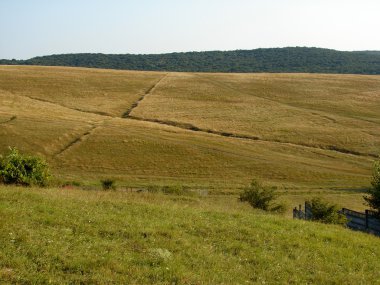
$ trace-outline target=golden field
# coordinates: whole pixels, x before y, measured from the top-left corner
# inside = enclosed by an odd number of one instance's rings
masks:
[[[58,67],[0,66],[0,152],[4,153],[10,145],[28,153],[39,154],[47,159],[56,179],[77,181],[95,186],[100,179],[110,177],[116,179],[121,187],[138,187],[154,184],[164,185],[181,184],[198,189],[207,189],[215,194],[235,194],[253,178],[257,178],[269,184],[279,186],[289,204],[301,202],[307,197],[316,193],[327,195],[344,206],[362,209],[361,193],[370,183],[372,162],[380,153],[380,76],[301,74],[219,74],[140,72]],[[130,117],[122,118],[130,110]]]

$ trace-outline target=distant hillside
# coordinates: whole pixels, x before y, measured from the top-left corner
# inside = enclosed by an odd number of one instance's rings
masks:
[[[166,71],[207,72],[296,72],[362,74],[380,74],[380,51],[362,51],[348,52],[317,48],[295,47],[277,48],[248,50],[193,52],[179,53],[138,55],[126,54],[66,54],[37,57],[27,60],[0,60],[0,64],[23,65],[66,66],[80,67],[103,68],[127,70]]]
[[[254,74],[143,72],[57,67],[21,66],[0,66],[0,154],[6,153],[11,145],[27,153],[39,154],[47,159],[54,175],[63,180],[88,181],[92,183],[111,177],[124,185],[140,187],[147,184],[192,186],[196,189],[210,189],[215,193],[234,192],[248,184],[254,176],[274,185],[301,192],[337,189],[364,189],[370,184],[373,159],[378,157],[380,142],[380,96],[380,76],[316,74]],[[363,203],[361,197],[342,201],[342,207],[363,210]],[[346,202],[360,200],[354,205]],[[343,198],[334,196],[333,201]],[[349,197],[358,192],[350,192]]]

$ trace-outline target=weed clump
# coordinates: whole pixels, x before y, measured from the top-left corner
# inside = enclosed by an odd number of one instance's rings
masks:
[[[116,187],[115,180],[113,179],[106,178],[108,179],[101,180],[101,182],[103,190],[116,190]]]
[[[242,202],[248,202],[253,208],[262,209],[260,210],[275,212],[280,213],[284,213],[286,210],[286,206],[283,204],[279,204],[275,202],[278,196],[276,192],[276,187],[270,187],[262,185],[258,180],[252,180],[251,184],[247,187],[244,190],[240,195],[239,200]]]
[[[49,170],[47,163],[41,158],[36,156],[29,156],[18,153],[20,152],[15,148],[9,148],[9,153],[5,156],[0,156],[0,182],[7,184],[13,184],[25,186],[32,186],[34,185],[44,187],[42,186],[47,186],[50,177]]]

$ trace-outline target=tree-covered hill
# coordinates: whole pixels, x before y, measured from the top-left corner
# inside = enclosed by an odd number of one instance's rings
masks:
[[[138,55],[128,54],[92,54],[88,53],[76,54],[66,54],[35,57],[28,60],[0,60],[0,64],[26,65],[62,66],[85,67],[130,70],[163,71],[211,72],[299,72],[324,73],[380,74],[380,51],[361,51],[349,52],[318,48],[296,47],[287,48],[274,48],[247,50],[195,52],[160,54],[142,54]]]

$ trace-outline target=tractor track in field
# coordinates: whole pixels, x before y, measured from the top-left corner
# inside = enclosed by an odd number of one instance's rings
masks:
[[[204,82],[208,82],[216,86],[236,92],[245,95],[253,96],[253,97],[287,107],[296,110],[305,112],[308,111],[314,116],[316,116],[328,120],[333,123],[337,123],[338,121],[337,119],[330,117],[330,114],[319,110],[306,107],[301,107],[297,106],[287,103],[264,97],[259,96],[246,91],[240,90],[226,83],[221,82],[207,77],[203,77],[196,73],[192,73],[200,80]],[[378,124],[378,122],[362,118],[354,117],[347,117],[343,115],[335,114],[334,116],[340,119],[351,119],[370,123],[374,124]]]
[[[64,146],[64,147],[54,154],[55,157],[61,155],[66,152],[74,146],[80,143],[87,137],[91,135],[96,129],[100,127],[100,125],[93,125],[92,127],[78,137],[77,137]]]
[[[130,118],[130,115],[133,110],[138,107],[138,106],[142,100],[144,100],[145,97],[153,92],[163,79],[167,77],[168,74],[166,74],[162,77],[155,83],[147,89],[137,101],[133,103],[129,109],[121,116],[124,118]]]
[[[199,132],[204,133],[216,135],[218,136],[245,140],[266,142],[280,144],[284,145],[302,147],[312,149],[333,151],[339,153],[352,155],[359,156],[364,156],[368,157],[379,158],[380,156],[376,154],[370,153],[364,153],[352,150],[347,149],[332,145],[317,146],[313,145],[299,143],[295,143],[277,140],[271,139],[267,139],[249,135],[239,134],[228,132],[219,131],[208,129],[203,129],[188,123],[182,123],[173,121],[169,121],[156,119],[150,119],[133,116],[129,116],[128,118],[133,120],[149,122],[178,128],[195,132]]]
[[[167,77],[168,73],[163,76],[157,82],[147,89],[144,93],[132,106],[128,111],[123,114],[122,118],[128,120],[142,121],[164,125],[190,131],[214,135],[224,137],[254,141],[259,141],[280,144],[284,145],[302,147],[317,150],[325,150],[337,152],[343,154],[376,158],[380,157],[379,155],[371,153],[364,153],[332,145],[319,146],[300,143],[296,143],[270,139],[267,139],[256,136],[214,130],[201,128],[188,123],[183,123],[175,121],[155,119],[145,118],[129,115],[147,95],[151,95],[155,89],[163,79]],[[44,103],[51,104],[67,109],[75,111],[97,115],[105,118],[104,123],[107,118],[118,118],[107,113],[101,112],[96,112],[73,108],[50,101],[46,100],[23,95],[15,95],[17,96],[24,97]],[[65,146],[65,147],[54,155],[58,156],[65,152],[73,146],[79,143],[93,132],[97,128],[101,126],[95,125],[79,137],[75,139]]]
[[[145,118],[140,117],[131,115],[131,113],[147,95],[151,95],[156,87],[157,87],[162,80],[168,76],[168,74],[166,74],[161,78],[144,93],[132,106],[128,111],[123,114],[122,118],[159,124],[178,128],[195,132],[199,132],[204,133],[211,134],[219,136],[253,141],[259,141],[294,146],[302,147],[312,149],[325,150],[334,151],[339,153],[360,156],[364,156],[376,158],[380,157],[379,155],[371,153],[364,153],[332,145],[328,145],[318,146],[306,144],[298,143],[287,142],[279,140],[261,138],[257,136],[243,134],[239,134],[223,131],[214,130],[210,129],[206,129],[198,127],[189,123],[183,123],[175,121]],[[284,103],[280,103],[274,100],[272,100],[255,96],[255,97],[274,102],[291,107],[295,109],[299,109],[299,108]],[[236,90],[234,88],[227,85],[221,84],[222,87],[225,88],[243,93],[242,91]],[[218,83],[210,79],[204,79],[217,85]],[[329,120],[334,120],[334,119],[323,117]],[[324,116],[319,114],[315,114],[318,116]]]
[[[0,121],[0,125],[9,123],[17,119],[17,116],[12,116],[11,118],[5,121],[1,122]]]
[[[68,107],[68,106],[52,101],[47,100],[30,96],[24,95],[14,95],[17,96],[22,97],[37,101],[44,103],[52,104],[53,105],[70,110],[85,113],[99,115],[99,116],[114,117],[110,114],[105,112],[97,111],[91,111],[79,108]]]

